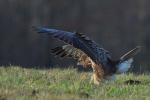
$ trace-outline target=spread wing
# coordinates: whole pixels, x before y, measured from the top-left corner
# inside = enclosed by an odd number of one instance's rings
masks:
[[[82,51],[83,52],[89,57],[97,64],[104,66],[107,65],[110,59],[111,59],[110,56],[109,52],[106,50],[102,48],[98,47],[98,45],[93,41],[83,34],[82,33],[70,32],[53,29],[50,29],[42,27],[34,27],[35,31],[37,31],[37,32],[42,34],[43,35],[47,36],[51,36],[58,39],[63,41]],[[104,67],[102,68],[106,69]]]
[[[53,49],[51,49],[51,52],[58,56],[64,58],[62,57],[67,57],[71,58],[70,57],[75,59],[79,62],[76,64],[81,65],[86,68],[89,67],[91,67],[91,59],[83,52],[79,49],[75,48],[71,45],[63,45],[65,46],[60,46]]]
[[[138,46],[136,47],[123,55],[123,56],[120,57],[120,61],[124,61],[134,57],[134,56],[140,52],[142,47],[140,46]]]

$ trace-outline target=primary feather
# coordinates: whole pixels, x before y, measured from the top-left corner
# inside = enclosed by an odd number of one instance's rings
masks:
[[[51,52],[58,56],[63,58],[64,57],[70,57],[77,60],[77,65],[81,65],[86,68],[86,67],[90,67],[91,65],[90,57],[89,57],[83,52],[79,49],[75,48],[71,45],[66,45],[58,47],[57,47],[53,49],[51,49]]]
[[[113,61],[109,52],[103,48],[98,46],[97,43],[92,40],[84,34],[75,32],[69,32],[60,30],[44,28],[45,27],[34,27],[35,30],[42,35],[47,36],[51,36],[60,40],[61,40],[68,44],[66,45],[57,47],[51,50],[51,52],[58,56],[63,57],[71,57],[77,60],[78,61],[77,65],[81,65],[84,67],[92,67],[93,71],[93,74],[91,79],[95,81],[94,82],[95,84],[99,84],[99,83],[102,78],[109,79],[115,79],[115,74],[118,73],[123,73],[127,71],[130,67],[133,61],[133,56],[135,56],[141,49],[141,47],[137,47],[131,50],[122,56],[121,56],[119,60],[115,61]]]
[[[120,61],[124,61],[129,59],[135,56],[136,54],[140,52],[142,47],[140,46],[138,46],[136,47],[123,55],[123,56],[120,57]]]
[[[40,27],[34,27],[34,28],[38,33],[42,33],[43,35],[52,36],[55,38],[57,38],[69,44],[78,49],[79,49],[92,59],[96,64],[102,65],[104,71],[105,69],[106,73],[110,72],[112,69],[113,68],[109,65],[110,63],[111,57],[108,51],[100,47],[98,47],[97,43],[92,40],[88,37],[81,33],[74,32],[60,31],[62,30],[51,29]]]

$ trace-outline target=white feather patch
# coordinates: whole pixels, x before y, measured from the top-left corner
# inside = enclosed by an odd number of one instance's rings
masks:
[[[133,58],[131,58],[117,65],[117,72],[115,73],[120,74],[128,71],[131,66],[132,62],[133,62]]]

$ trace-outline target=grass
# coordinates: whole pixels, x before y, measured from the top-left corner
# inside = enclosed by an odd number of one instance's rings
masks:
[[[61,69],[57,68],[55,69],[47,69],[43,70],[41,69],[28,69],[15,66],[11,66],[13,67],[0,67],[0,100],[101,100],[135,100],[150,100],[150,75],[146,75],[142,74],[142,75],[127,74],[119,75],[117,76],[117,80],[113,81],[106,81],[102,82],[99,86],[94,85],[89,83],[91,73],[85,72],[80,73],[77,70],[72,68],[68,69]],[[124,80],[125,81],[131,79],[136,80],[140,80],[142,83],[138,85],[130,85],[124,84]]]

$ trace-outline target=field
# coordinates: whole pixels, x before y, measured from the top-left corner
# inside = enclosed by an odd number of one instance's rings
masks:
[[[18,67],[17,66],[5,67],[1,66],[0,69],[0,100],[150,100],[150,75],[143,74],[141,75],[135,75],[131,73],[129,74],[118,75],[117,80],[113,81],[104,81],[98,86],[89,83],[91,73],[89,72],[79,72],[75,69],[72,68],[68,69],[58,69],[60,68],[52,69],[38,69],[32,68],[30,69]],[[137,80],[141,81],[141,84],[135,85],[136,84],[132,85],[126,84],[123,82],[130,79]]]

